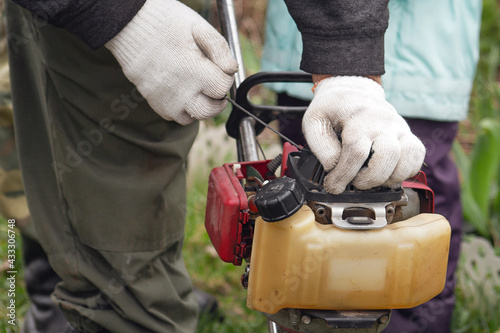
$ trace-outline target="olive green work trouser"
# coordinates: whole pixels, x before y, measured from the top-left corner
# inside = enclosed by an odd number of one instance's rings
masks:
[[[7,7],[9,55],[16,135],[21,169],[30,210],[37,235],[52,267],[62,279],[53,293],[53,299],[61,308],[73,327],[81,332],[193,332],[196,326],[197,304],[181,255],[185,214],[185,163],[187,154],[197,132],[198,124],[183,126],[159,118],[124,75],[113,57],[105,48],[93,51],[66,31],[51,26],[9,1]]]

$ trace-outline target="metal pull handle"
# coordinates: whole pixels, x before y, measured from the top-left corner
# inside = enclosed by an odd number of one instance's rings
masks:
[[[359,225],[370,225],[374,223],[375,222],[372,218],[364,216],[351,216],[346,218],[346,221],[350,223],[350,224]]]
[[[344,229],[379,229],[385,227],[388,223],[386,216],[387,211],[386,208],[392,202],[379,202],[377,203],[323,203],[321,204],[331,209],[331,219],[333,224],[338,227]],[[360,212],[360,214],[355,214],[345,217],[344,218],[345,212],[350,209],[351,210]],[[364,212],[369,212],[371,216],[367,216]]]

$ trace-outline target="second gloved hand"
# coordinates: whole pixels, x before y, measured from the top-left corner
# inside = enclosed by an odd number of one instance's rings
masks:
[[[193,10],[176,0],[147,0],[145,4],[123,30],[106,44],[117,59],[128,79],[137,86],[139,91],[158,114],[167,120],[172,120],[184,125],[191,123],[196,119],[202,120],[215,116],[225,108],[227,101],[223,99],[233,83],[233,75],[237,70],[238,65],[232,56],[226,41],[212,26]]]
[[[425,156],[425,148],[421,141],[413,134],[405,121],[385,99],[383,88],[373,80],[365,77],[356,77],[341,76],[323,79],[316,87],[313,99],[303,118],[303,132],[311,149],[328,173],[324,182],[325,189],[334,194],[342,193],[351,181],[358,189],[367,189],[382,185],[393,187],[399,185],[403,180],[416,174],[420,169]]]

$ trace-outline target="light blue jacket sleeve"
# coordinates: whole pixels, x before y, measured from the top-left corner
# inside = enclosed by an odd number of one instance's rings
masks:
[[[466,119],[472,85],[479,54],[479,35],[482,5],[481,0],[443,0],[439,1],[423,0],[391,0],[389,4],[390,17],[388,30],[385,35],[385,64],[386,74],[382,77],[387,100],[405,117],[429,119],[440,121],[457,121]],[[300,35],[287,11],[283,0],[268,0],[266,36],[261,65],[263,70],[298,70],[300,61],[302,45]],[[271,89],[304,99],[312,99],[311,85],[299,84],[281,84],[270,85]]]
[[[420,118],[442,121],[460,121],[467,117],[473,80],[479,55],[479,38],[482,4],[481,0],[448,0],[434,1],[428,0],[412,1],[392,0],[389,5],[390,13],[390,24],[385,36],[385,52],[386,74],[382,77],[387,100],[405,117]]]

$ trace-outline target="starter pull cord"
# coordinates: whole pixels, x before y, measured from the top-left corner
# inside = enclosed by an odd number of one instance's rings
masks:
[[[275,133],[283,139],[288,142],[299,150],[299,151],[303,149],[304,148],[297,144],[287,137],[270,126],[263,121],[259,118],[238,104],[232,99],[228,97],[225,97],[226,101],[227,100],[234,106],[238,109],[254,119],[264,126],[266,127]]]

